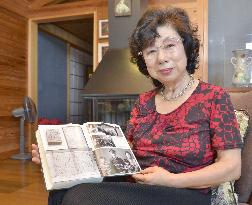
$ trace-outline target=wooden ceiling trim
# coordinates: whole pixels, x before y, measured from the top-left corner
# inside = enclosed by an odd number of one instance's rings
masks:
[[[67,16],[67,21],[72,15],[73,19],[75,19],[86,14],[90,14],[94,12],[92,11],[97,11],[97,8],[100,7],[106,6],[106,0],[99,0],[95,1],[91,0],[86,0],[86,1],[67,3],[54,5],[50,5],[42,7],[38,9],[30,9],[29,12],[28,17],[31,19],[36,21],[38,18],[39,22],[43,22],[44,18],[48,20],[48,19],[56,21],[60,16],[60,20],[65,20],[61,18],[63,16]],[[47,22],[49,21],[44,21]]]
[[[65,1],[63,0],[33,0],[35,1],[31,3],[29,7],[32,8],[39,8],[51,3],[59,3]]]

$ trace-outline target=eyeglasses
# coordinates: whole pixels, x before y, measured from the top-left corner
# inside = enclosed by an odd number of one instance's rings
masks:
[[[177,51],[180,43],[184,41],[183,40],[182,38],[171,37],[167,37],[163,42],[162,45],[158,46],[150,46],[144,49],[140,54],[143,55],[144,59],[148,61],[152,60],[157,58],[159,51],[159,49],[162,49],[163,52],[171,54]]]

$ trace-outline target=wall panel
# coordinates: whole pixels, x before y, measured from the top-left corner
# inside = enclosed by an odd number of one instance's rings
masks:
[[[27,24],[28,22],[26,18],[0,7],[0,53],[0,159],[7,153],[13,152],[15,150],[17,151],[19,147],[19,119],[12,117],[11,112],[14,108],[22,106],[23,97],[26,95],[27,91]]]

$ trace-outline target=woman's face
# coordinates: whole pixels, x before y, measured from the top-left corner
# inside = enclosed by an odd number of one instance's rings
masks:
[[[149,75],[153,78],[161,82],[162,84],[179,82],[184,76],[188,74],[186,69],[187,63],[187,59],[183,44],[182,39],[172,26],[166,25],[161,26],[157,27],[157,31],[160,36],[155,39],[154,44],[144,49],[143,54]]]

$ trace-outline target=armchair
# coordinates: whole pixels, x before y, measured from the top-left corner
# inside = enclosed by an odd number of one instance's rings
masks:
[[[250,89],[228,89],[229,95],[230,93],[231,100],[236,110],[242,109],[247,111],[248,112],[250,116],[250,120],[249,124],[248,131],[244,140],[244,146],[242,152],[242,166],[241,175],[240,179],[235,182],[235,189],[238,194],[239,198],[239,205],[243,205],[247,204],[252,205],[252,151],[252,90]]]

